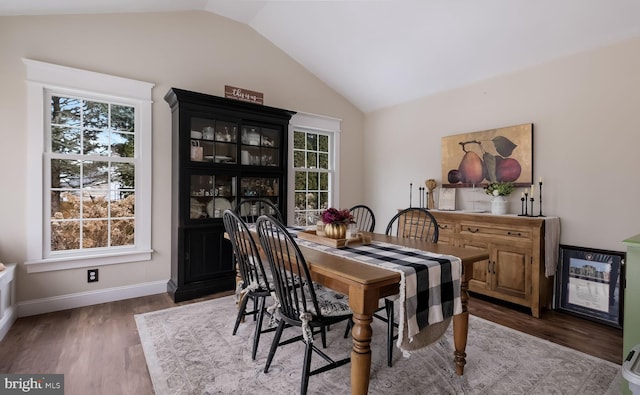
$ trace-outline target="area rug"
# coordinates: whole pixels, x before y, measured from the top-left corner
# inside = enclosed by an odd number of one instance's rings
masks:
[[[453,355],[452,327],[438,342],[405,356],[396,348],[392,369],[386,365],[386,325],[374,319],[373,327],[371,380],[369,390],[373,394],[619,394],[621,385],[620,366],[522,333],[474,316],[470,316],[465,375],[456,376]],[[263,370],[273,333],[262,335],[255,361],[251,359],[251,346],[254,324],[252,318],[240,324],[237,335],[231,336],[237,310],[234,296],[230,296],[134,316],[156,395],[183,394],[295,394],[299,392],[304,344],[297,342],[279,348],[268,373]],[[350,364],[310,378],[308,394],[350,394]],[[343,339],[344,327],[334,327],[328,334],[328,355],[341,359],[350,352],[351,339]],[[299,328],[287,328],[283,336],[298,334]],[[322,359],[315,355],[312,362],[321,363]]]

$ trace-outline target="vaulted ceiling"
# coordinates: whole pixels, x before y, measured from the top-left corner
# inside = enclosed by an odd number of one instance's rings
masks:
[[[602,46],[640,35],[640,1],[636,0],[291,0],[253,1],[249,0],[1,0],[0,15],[31,15],[130,12],[166,12],[182,10],[202,10],[218,14],[247,24],[365,112],[387,107],[506,73],[514,72],[561,57]]]

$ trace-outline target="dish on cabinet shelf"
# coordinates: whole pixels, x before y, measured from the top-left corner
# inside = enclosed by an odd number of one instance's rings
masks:
[[[202,217],[204,204],[200,203],[197,199],[191,198],[190,201],[190,219],[198,219]]]
[[[203,130],[202,135],[204,139],[209,140],[213,140],[214,138],[214,128],[212,127],[205,127]]]
[[[275,146],[274,142],[271,138],[264,136],[262,138],[262,145],[266,147],[273,147]]]
[[[242,142],[243,144],[252,145],[256,145],[254,146],[260,145],[260,134],[254,131],[243,134],[242,138]]]
[[[231,210],[232,208],[231,203],[227,199],[221,198],[215,198],[208,203],[206,210],[209,217],[214,218],[222,217],[223,211],[227,209]],[[219,210],[219,214],[215,211]],[[218,214],[217,216],[214,214]]]
[[[214,162],[217,163],[226,162],[232,160],[232,158],[228,156],[220,156],[218,155],[213,157]]]
[[[226,163],[232,161],[233,158],[228,156],[208,155],[206,155],[203,157],[205,161],[209,161],[210,162],[212,161],[216,163]]]

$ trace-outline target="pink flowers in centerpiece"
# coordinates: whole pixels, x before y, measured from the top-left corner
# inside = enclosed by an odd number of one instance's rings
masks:
[[[348,209],[340,210],[333,208],[329,208],[323,212],[322,211],[321,217],[324,224],[349,224],[355,222],[353,216]]]

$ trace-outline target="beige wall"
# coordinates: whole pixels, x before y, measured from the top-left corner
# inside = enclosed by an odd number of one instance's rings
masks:
[[[360,202],[372,205],[378,216],[378,231],[396,209],[409,205],[409,182],[414,184],[414,205],[417,188],[428,178],[440,179],[440,140],[442,136],[530,122],[534,124],[534,178],[544,177],[544,213],[562,217],[562,243],[623,251],[621,240],[638,232],[640,213],[635,207],[640,187],[635,171],[639,166],[640,132],[640,38],[511,74],[365,115],[248,27],[206,12],[181,13],[0,18],[0,139],[0,183],[2,190],[0,209],[0,262],[23,262],[26,255],[26,235],[25,176],[25,72],[22,57],[155,83],[153,114],[153,261],[101,267],[99,284],[86,284],[86,269],[27,274],[21,264],[18,271],[18,300],[26,301],[169,279],[170,267],[170,162],[170,111],[162,96],[173,86],[222,96],[224,84],[265,92],[266,105],[343,118],[341,158],[341,207]],[[470,209],[472,199],[484,208],[489,208],[487,196],[459,189],[458,207]],[[519,211],[519,201],[513,202],[510,211]]]
[[[640,94],[640,38],[592,51],[579,54],[510,75],[501,76],[475,84],[368,114],[365,119],[365,181],[367,202],[378,212],[378,230],[387,222],[394,210],[409,205],[409,182],[414,184],[414,205],[418,186],[423,186],[425,179],[434,178],[441,184],[441,164],[440,139],[445,136],[525,123],[534,123],[534,178],[543,177],[543,208],[546,215],[560,216],[562,226],[561,242],[565,244],[623,251],[622,240],[638,233],[640,226],[640,211],[637,206],[640,193]],[[458,208],[471,209],[474,199],[481,208],[489,209],[489,198],[480,191],[475,194],[468,188],[458,190]],[[511,198],[511,213],[520,212],[520,189]]]
[[[153,94],[153,169],[152,246],[155,251],[153,261],[100,267],[100,282],[87,285],[85,269],[27,274],[23,264],[18,269],[18,300],[24,302],[116,287],[166,280],[170,277],[170,191],[171,167],[170,110],[163,98],[170,86],[222,96],[224,85],[232,85],[265,93],[265,105],[341,118],[342,122],[342,149],[341,202],[345,206],[363,199],[361,134],[364,114],[247,26],[206,12],[183,13],[32,17],[0,17],[0,140],[0,183],[2,190],[0,209],[0,261],[22,263],[26,256],[26,238],[38,235],[26,235],[25,214],[30,208],[25,206],[25,196],[29,193],[25,181],[26,150],[25,67],[21,58],[26,58],[155,83]]]

